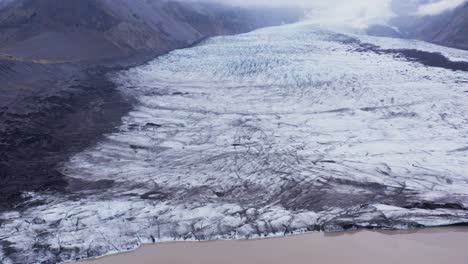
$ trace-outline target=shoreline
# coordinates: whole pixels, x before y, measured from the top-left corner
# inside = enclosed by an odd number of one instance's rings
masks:
[[[260,238],[254,239],[202,241],[198,242],[190,241],[179,241],[144,244],[135,250],[113,254],[101,257],[81,260],[67,263],[88,264],[118,264],[131,263],[148,264],[152,263],[167,264],[221,264],[235,264],[239,263],[248,264],[256,264],[305,263],[317,262],[330,264],[341,263],[379,263],[383,264],[402,263],[423,264],[464,263],[468,257],[468,251],[464,250],[468,240],[468,226],[447,226],[445,227],[430,227],[407,230],[370,230],[366,229],[332,233],[316,232],[278,237]]]
[[[155,186],[157,187],[153,188],[157,190],[155,191],[152,190],[154,189],[144,190],[148,192],[140,193],[136,192],[131,194],[133,197],[138,197],[140,194],[140,200],[137,198],[134,200],[126,199],[126,198],[115,200],[115,201],[120,203],[115,205],[115,209],[119,209],[114,211],[114,208],[108,205],[108,215],[102,214],[96,214],[103,217],[97,217],[99,221],[84,221],[85,223],[80,226],[81,216],[84,211],[86,214],[94,210],[102,208],[105,202],[110,202],[114,201],[114,200],[108,199],[104,195],[98,197],[100,198],[104,197],[104,199],[90,199],[91,202],[98,201],[102,203],[97,205],[99,205],[94,208],[88,205],[93,203],[85,203],[82,199],[81,204],[74,203],[75,201],[68,203],[69,201],[64,200],[62,206],[57,206],[58,210],[52,213],[59,212],[53,215],[53,219],[50,216],[50,211],[45,207],[49,205],[45,203],[41,203],[42,207],[29,215],[24,216],[24,221],[19,217],[15,216],[11,217],[7,217],[5,222],[9,224],[10,220],[14,219],[15,222],[10,223],[20,223],[15,226],[15,224],[10,224],[9,226],[13,232],[18,231],[18,227],[26,226],[29,228],[24,230],[24,233],[20,233],[21,235],[25,234],[24,236],[16,240],[17,241],[21,241],[28,236],[34,238],[35,236],[34,232],[38,233],[37,230],[44,230],[44,233],[51,234],[58,231],[61,236],[63,229],[65,234],[70,234],[71,236],[63,239],[64,240],[68,239],[69,243],[62,247],[62,243],[62,237],[60,237],[59,245],[58,249],[51,246],[55,241],[49,238],[50,237],[46,237],[39,243],[31,243],[29,247],[33,249],[35,255],[37,252],[37,256],[44,256],[48,254],[47,256],[57,257],[58,261],[76,258],[76,256],[95,256],[109,252],[113,250],[115,251],[119,251],[123,249],[129,249],[139,244],[143,241],[150,242],[149,238],[151,238],[155,234],[155,230],[149,230],[147,231],[143,228],[148,228],[149,229],[156,225],[149,225],[146,226],[141,224],[138,219],[133,218],[132,214],[131,217],[124,217],[127,213],[132,211],[136,206],[135,200],[137,202],[143,201],[140,208],[141,212],[149,212],[153,211],[155,213],[151,217],[157,219],[160,215],[162,211],[151,210],[147,210],[147,208],[154,208],[152,202],[145,203],[146,198],[145,195],[149,196],[154,195],[154,198],[159,200],[166,199],[165,197],[171,193],[175,193],[174,189],[166,188],[159,188],[159,186]],[[111,112],[114,116],[116,113],[112,109],[116,108],[121,110],[125,110],[119,105],[123,102],[119,100],[114,100],[120,103],[116,104],[112,98],[106,98],[107,93],[103,91],[104,95],[99,92],[101,92],[99,88],[101,84],[95,86],[95,83],[100,83],[102,80],[102,86],[104,86],[110,90],[115,90],[115,84],[109,83],[105,77],[104,72],[109,69],[115,69],[113,68],[108,68],[104,67],[97,69],[95,73],[88,76],[95,76],[98,81],[90,80],[92,81],[85,81],[83,85],[84,87],[84,91],[89,91],[93,94],[100,94],[97,104],[93,102],[86,99],[88,95],[80,100],[82,102],[74,102],[75,104],[80,105],[86,106],[87,111],[92,115],[96,109],[102,109],[101,105],[102,106],[109,106],[110,110],[104,111],[108,113]],[[427,210],[426,216],[428,220],[434,219],[431,217],[441,218],[451,214],[452,212],[448,211],[449,212],[436,212],[439,214],[434,214],[434,210],[442,209],[455,209],[464,210],[465,208],[461,202],[460,205],[458,199],[455,204],[450,201],[453,199],[449,199],[448,202],[440,202],[440,200],[427,202],[425,201],[421,202],[417,201],[413,203],[408,203],[404,204],[395,211],[406,210],[413,210],[413,212],[408,212],[397,215],[401,217],[401,218],[397,218],[400,222],[402,217],[410,219],[408,215],[413,215],[413,214],[417,217],[424,217]],[[280,193],[282,198],[285,203],[285,207],[288,206],[293,209],[290,211],[296,212],[300,212],[305,208],[311,210],[310,206],[311,197],[313,198],[322,193],[316,192],[310,188],[310,185],[300,186],[298,187],[293,185],[285,184],[287,190],[291,189],[292,194],[286,193],[285,195],[283,191]],[[83,178],[77,177],[78,180],[73,180],[76,178],[69,177],[72,179],[70,184],[66,190],[66,191],[70,191],[73,193],[73,197],[71,194],[69,197],[77,200],[87,196],[87,194],[80,191],[88,191],[90,188],[97,193],[101,190],[112,187],[115,182],[113,177],[104,178],[103,180],[95,181],[88,182],[88,179],[84,177]],[[386,214],[383,214],[384,217],[381,217],[380,214],[372,215],[372,217],[377,217],[378,221],[374,222],[369,222],[367,218],[369,213],[381,213],[381,211],[389,210],[390,209],[386,206],[387,203],[379,204],[375,207],[371,207],[374,205],[370,205],[364,204],[366,205],[359,204],[359,211],[363,217],[359,219],[363,223],[366,225],[377,225],[381,224],[387,226],[400,226],[395,224],[388,219]],[[73,114],[74,118],[71,120],[67,119],[61,120],[52,120],[59,123],[60,129],[60,134],[65,131],[67,135],[71,136],[71,140],[65,140],[63,139],[61,140],[66,142],[71,141],[74,145],[77,139],[71,134],[76,133],[75,127],[81,128],[88,129],[93,126],[87,126],[90,124],[88,123],[81,125],[80,122],[75,122],[78,120],[84,119],[79,117],[82,116],[88,116],[88,112],[84,113],[78,112],[79,113],[73,112],[73,107],[71,107]],[[342,218],[341,219],[334,216],[330,219],[337,220],[337,223],[321,222],[319,226],[324,226],[329,229],[348,228],[354,225],[353,221],[356,221],[358,218],[354,212],[350,211],[346,211],[345,214],[341,214]],[[192,237],[192,235],[197,238],[201,237],[203,238],[210,237],[210,232],[204,233],[203,228],[200,233],[198,227],[193,223],[190,227],[187,223],[188,229],[182,230],[186,232],[184,237]],[[108,223],[112,221],[110,226],[112,226],[105,231],[110,231],[106,234],[111,238],[103,237],[103,243],[99,244],[94,244],[94,233],[99,231],[99,226],[103,226],[103,223]],[[274,227],[270,224],[269,226],[267,225],[263,232],[268,233],[273,233],[284,228],[286,233],[289,228],[289,224],[284,224],[280,221],[276,222]],[[8,252],[8,254],[16,254],[15,249],[16,244],[13,242],[7,241],[2,246],[5,252]],[[296,196],[290,196],[293,195],[295,191],[297,195],[297,188],[299,188],[306,191],[303,196],[299,196],[299,200],[298,204],[290,203],[291,197],[296,198]],[[369,236],[372,238],[377,232],[373,232],[364,231],[356,233],[360,241],[359,237],[363,237],[363,241],[369,241]],[[348,182],[343,182],[341,179],[331,183],[335,183],[340,185],[344,185],[348,184],[354,187],[358,186],[359,187],[362,185],[360,181],[356,181],[359,183],[355,185],[355,178]],[[316,234],[308,234],[312,240],[316,239],[323,240],[329,240],[331,236],[325,235],[320,237]],[[218,200],[224,199],[223,202],[230,200],[221,197],[225,197],[226,193],[230,194],[224,191],[224,188],[221,188],[223,192],[213,193],[218,197],[214,199],[220,199]],[[74,235],[77,230],[86,230],[81,234],[81,238],[90,237],[88,241],[79,239],[75,239]],[[376,188],[373,181],[367,189],[376,190],[377,195],[381,195],[381,189],[376,189],[381,186],[379,184]],[[243,214],[249,216],[243,219],[248,219],[245,221],[251,221],[250,216],[247,211],[241,211],[238,218],[242,221]],[[328,197],[336,198],[341,199],[348,199],[348,196],[341,196],[341,192],[339,196],[326,196],[321,200],[329,201]],[[126,145],[125,143],[126,148],[143,150],[145,150],[145,146],[144,144],[141,149],[139,146],[135,146],[130,144]],[[257,244],[265,244],[264,240],[252,240],[252,243],[257,243],[254,245],[252,245],[252,248],[256,248]],[[104,125],[99,121],[107,121],[99,118],[97,120],[91,119],[91,121],[99,126]],[[278,252],[281,252],[281,249],[287,246],[290,246],[288,241],[287,245],[283,245],[282,242],[275,242],[275,244],[278,243],[283,246],[278,246]],[[68,213],[69,208],[76,208],[75,212],[69,215],[73,216],[70,221],[69,218]],[[414,225],[422,225],[416,221],[416,224],[411,221],[407,221],[409,222],[404,221],[403,223],[413,226]],[[216,248],[218,244],[223,244],[232,241],[217,241],[215,242],[206,242],[214,244],[216,243]],[[330,164],[336,164],[335,160],[323,160],[323,163]],[[209,256],[209,253],[213,251],[212,247],[215,247],[211,244],[206,251],[208,254],[204,254]],[[361,108],[362,111],[372,111],[375,109],[372,107]],[[191,189],[181,189],[184,191],[181,193],[193,194]],[[177,243],[177,247],[175,247],[175,252],[180,252],[180,248],[182,243]],[[147,215],[139,214],[134,214],[138,216],[143,216],[139,219],[146,219],[142,217],[145,217],[148,219],[152,219]],[[172,220],[170,215],[167,223],[175,223],[174,226],[175,226],[179,223]],[[265,201],[265,199],[258,199],[259,202],[252,202],[252,205],[255,206],[261,202]],[[113,244],[116,239],[122,238],[121,243],[116,245]],[[362,196],[363,201],[373,200],[374,196],[370,200],[367,196]],[[201,224],[206,215],[201,214],[202,217],[198,218]],[[294,246],[295,241],[290,243],[294,250],[301,247]],[[114,194],[120,195],[122,192],[115,191],[110,197],[114,197]],[[403,197],[402,192],[398,192],[396,197],[400,198]],[[71,146],[79,148],[83,146],[79,140],[77,146]],[[403,201],[397,200],[391,200],[390,206],[396,201],[403,203]],[[120,205],[128,205],[127,210],[121,208]],[[234,232],[228,230],[223,234],[234,234]],[[151,126],[162,126],[155,123],[146,123],[147,124],[151,124]],[[142,250],[148,247],[154,248],[150,245],[142,246]],[[95,136],[95,133],[90,133],[86,136],[91,137]],[[382,175],[383,174],[388,176],[389,172],[386,171],[382,171]],[[292,238],[288,237],[286,238],[282,238],[281,241],[288,240]],[[36,226],[34,229],[27,226],[32,224]],[[447,184],[452,184],[453,182],[450,178],[448,182],[447,180]],[[425,210],[424,213],[418,213],[419,208],[421,210]],[[49,213],[41,214],[43,213],[39,211],[42,210],[49,212]],[[319,184],[321,185],[317,185],[320,190],[322,189],[322,183]],[[447,221],[452,223],[453,219],[447,218]],[[232,247],[230,246],[226,248],[228,253]],[[32,205],[32,203],[26,203],[23,205],[28,206]],[[237,254],[230,259],[236,259],[238,258]],[[28,257],[32,255],[28,254],[24,254],[21,257],[27,256]],[[358,198],[354,201],[358,201],[362,197],[354,196]],[[320,248],[322,242],[318,242],[318,248]],[[154,260],[155,256],[151,255],[151,251],[150,258]],[[183,213],[186,215],[191,215],[191,212]],[[361,251],[358,249],[351,249],[351,251]],[[255,210],[255,214],[250,214],[256,217],[258,217]],[[307,220],[302,223],[310,223],[312,222]],[[457,218],[461,215],[455,215],[458,212],[453,213]],[[424,219],[418,219],[423,223],[425,223]],[[348,248],[345,240],[345,246],[341,248]],[[200,250],[196,250],[194,254],[198,254]],[[221,248],[219,251],[222,252],[226,249]],[[207,191],[206,193],[202,193],[203,195],[207,194],[211,194]],[[162,237],[169,237],[167,233]],[[413,235],[413,233],[408,233],[405,235]],[[260,220],[257,226],[261,226]],[[135,229],[131,230],[131,226],[135,227]],[[332,236],[335,240],[337,239],[336,236]],[[162,244],[157,246],[160,247],[166,244]],[[86,254],[77,255],[82,252]],[[231,146],[236,147],[237,143]],[[215,207],[208,207],[210,210]],[[381,234],[383,233],[378,231],[377,234]],[[316,256],[309,256],[310,259]],[[210,263],[205,260],[203,263]],[[123,172],[125,172],[127,168],[124,168]],[[282,184],[281,190],[284,190],[284,189]],[[307,244],[312,243],[307,240]],[[192,242],[190,245],[191,246],[195,245]],[[330,245],[330,247],[335,247],[335,245]],[[170,263],[171,259],[168,259],[168,263]],[[140,124],[145,125],[145,122],[143,122]],[[61,148],[68,147],[66,146],[61,146]],[[158,233],[159,231],[159,221],[158,224]],[[196,260],[197,255],[193,256]],[[221,262],[218,258],[217,263]],[[77,90],[83,88],[74,88]],[[363,193],[368,193],[366,192],[361,192],[359,195]],[[120,209],[122,213],[118,214]],[[238,227],[241,225],[236,225],[234,227]],[[171,228],[165,229],[171,231]],[[246,243],[251,241],[242,241]],[[294,256],[298,254],[289,254]],[[63,123],[64,127],[60,127]],[[130,151],[132,156],[134,153]],[[363,185],[363,189],[367,186]],[[72,220],[76,220],[76,222],[72,222]],[[215,231],[211,231],[212,235]],[[253,232],[245,232],[248,234]],[[280,238],[274,240],[279,241]],[[11,238],[11,241],[15,241],[15,240]],[[129,243],[129,241],[133,241],[133,243]],[[171,253],[171,249],[167,251]],[[112,218],[107,216],[112,215]],[[103,247],[104,248],[108,251],[104,251]],[[273,262],[270,259],[269,263]],[[67,172],[63,174],[68,175]],[[212,196],[205,196],[210,198]],[[238,197],[232,196],[236,199]],[[212,218],[216,221],[218,219]],[[62,219],[64,223],[62,226]],[[258,245],[258,247],[263,247],[260,245]],[[245,252],[242,250],[238,252]],[[243,242],[241,241],[234,241],[237,242]],[[253,255],[256,251],[252,252]],[[94,97],[93,95],[88,97]],[[85,120],[89,120],[86,117]],[[69,154],[72,152],[66,152]],[[177,165],[175,168],[179,168]],[[257,189],[261,191],[261,188]],[[316,205],[320,207],[320,204]],[[74,206],[68,206],[72,204]],[[30,216],[30,219],[26,218]],[[32,218],[36,216],[38,218]],[[311,216],[309,219],[313,219]],[[212,222],[215,224],[218,222]],[[441,222],[446,224],[447,222]],[[127,230],[131,231],[127,233]],[[442,233],[447,231],[441,231]],[[119,234],[118,232],[124,232]],[[146,236],[140,236],[144,234]],[[316,235],[313,238],[312,235]],[[183,237],[182,235],[177,237]],[[292,237],[296,239],[296,236]],[[271,240],[265,240],[269,242]],[[374,245],[372,242],[370,245]],[[363,247],[369,247],[368,245]],[[26,250],[29,250],[25,246]],[[326,251],[326,248],[322,250]],[[263,255],[269,255],[268,253]],[[160,255],[156,256],[156,257],[160,257]],[[249,262],[247,260],[243,262]],[[184,263],[182,260],[180,263]],[[255,264],[259,264],[256,261]],[[129,261],[123,262],[128,263]],[[173,101],[176,103],[178,101]],[[100,164],[98,162],[96,165]],[[132,182],[131,180],[127,182]],[[193,209],[198,209],[194,207]],[[319,217],[315,219],[320,219]],[[197,247],[199,244],[197,242]],[[99,253],[100,249],[102,251]],[[47,259],[43,261],[48,261]],[[457,181],[454,182],[457,184]],[[143,237],[143,240],[140,238]],[[200,251],[203,252],[203,249]],[[207,131],[206,129],[203,131]],[[109,166],[109,168],[113,165]],[[100,175],[98,173],[95,174]],[[76,191],[76,195],[74,194]],[[221,212],[223,213],[227,211]],[[210,226],[214,226],[213,224]],[[222,229],[218,229],[218,231]],[[175,94],[172,95],[176,96]],[[54,103],[54,101],[51,102]],[[57,175],[60,176],[60,174]],[[161,191],[161,193],[158,192]],[[296,201],[296,199],[293,200]],[[190,206],[190,200],[189,203]],[[138,161],[140,160],[135,160]],[[152,165],[154,164],[149,164]],[[381,185],[384,186],[386,185]],[[97,197],[99,196],[94,196]],[[232,197],[227,197],[230,198]],[[38,201],[41,202],[43,201]],[[170,208],[169,211],[170,213]],[[262,218],[257,218],[260,219]],[[127,253],[130,254],[132,253]],[[53,261],[55,260],[50,260]]]

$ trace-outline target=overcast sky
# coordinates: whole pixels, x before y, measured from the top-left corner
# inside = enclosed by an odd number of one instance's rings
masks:
[[[445,11],[452,10],[456,8],[466,2],[468,2],[467,0],[442,0],[431,3],[426,4],[420,6],[417,13],[420,15],[436,15]]]
[[[280,6],[289,5],[319,8],[325,10],[331,14],[351,16],[349,15],[360,15],[364,13],[369,17],[384,17],[392,14],[391,5],[391,1],[398,1],[404,5],[420,6],[411,12],[416,15],[435,15],[455,8],[468,1],[468,0],[211,0],[217,2],[227,2],[238,5],[257,5]]]
[[[381,22],[392,15],[390,4],[392,0],[212,0],[210,1],[228,3],[236,5],[241,5],[272,6],[299,6],[307,8],[312,8],[317,11],[310,16],[315,19],[320,19],[325,23],[334,23],[343,22],[347,23],[353,20],[353,22],[359,21],[359,23]]]
[[[468,2],[468,0],[181,0],[184,1],[209,1],[217,3],[226,3],[234,5],[247,6],[298,6],[306,8],[313,8],[321,11],[320,15],[333,19],[347,20],[351,17],[358,18],[362,20],[369,20],[384,19],[389,17],[394,13],[392,9],[392,1],[400,7],[400,12],[407,14],[422,15],[435,15],[445,11],[454,9],[464,3]],[[13,1],[15,0],[0,0],[0,4]]]

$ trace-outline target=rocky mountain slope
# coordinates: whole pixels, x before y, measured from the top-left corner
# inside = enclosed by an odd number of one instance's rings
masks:
[[[195,3],[186,3],[164,0],[142,1],[120,0],[72,0],[68,1],[48,0],[23,0],[14,2],[0,12],[0,52],[22,59],[65,61],[90,60],[129,55],[136,52],[157,52],[162,53],[177,47],[185,46],[206,36],[245,32],[259,27],[294,21],[298,18],[298,12],[291,10],[254,10],[249,10],[213,4]]]
[[[423,16],[419,17],[407,15],[400,16],[393,20],[392,24],[399,28],[402,35],[408,38],[415,38],[431,42],[442,45],[463,49],[468,49],[468,3],[466,3],[453,11],[445,12],[441,14],[433,16]]]
[[[3,0],[4,7],[0,11],[0,194],[0,210],[15,207],[28,207],[27,191],[64,191],[68,183],[56,169],[57,165],[67,160],[70,155],[89,146],[104,133],[109,133],[118,125],[122,116],[131,109],[131,98],[121,96],[113,83],[106,78],[107,72],[142,63],[171,50],[188,46],[210,36],[246,32],[259,27],[296,21],[300,15],[299,11],[279,9],[243,9],[212,4],[192,3],[183,3],[171,1],[95,0],[19,0],[13,1]]]

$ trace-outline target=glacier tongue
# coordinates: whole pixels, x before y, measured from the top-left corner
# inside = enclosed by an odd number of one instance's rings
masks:
[[[95,147],[77,155],[63,166],[63,173],[70,178],[70,195],[27,194],[43,204],[21,212],[10,212],[0,215],[2,249],[0,259],[6,263],[44,261],[54,262],[132,249],[142,243],[168,240],[254,237],[316,230],[335,231],[356,227],[397,228],[451,224],[468,222],[468,79],[467,72],[425,66],[394,55],[357,49],[354,37],[334,33],[304,23],[264,29],[243,35],[212,38],[193,48],[174,51],[147,64],[112,76],[124,93],[139,100],[137,106],[124,120],[118,132],[109,135]],[[468,53],[421,43],[424,49],[468,58]],[[395,41],[363,36],[361,40],[390,48]],[[95,185],[101,182],[101,188],[85,188],[86,184]],[[418,48],[418,42],[411,42],[411,48]]]

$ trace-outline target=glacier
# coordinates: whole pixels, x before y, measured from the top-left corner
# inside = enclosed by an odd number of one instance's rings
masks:
[[[68,194],[25,193],[33,207],[0,214],[0,263],[53,263],[131,250],[144,243],[179,240],[207,240],[276,236],[312,231],[339,231],[361,227],[369,228],[398,229],[468,223],[468,74],[464,71],[428,66],[400,55],[361,48],[363,44],[384,50],[408,48],[441,54],[454,61],[468,61],[468,52],[417,41],[372,37],[349,32],[335,32],[311,23],[303,23],[267,28],[240,35],[211,38],[192,48],[177,50],[144,65],[110,75],[123,94],[136,99],[136,106],[122,121],[122,125],[95,146],[75,156],[60,168],[69,181]]]

